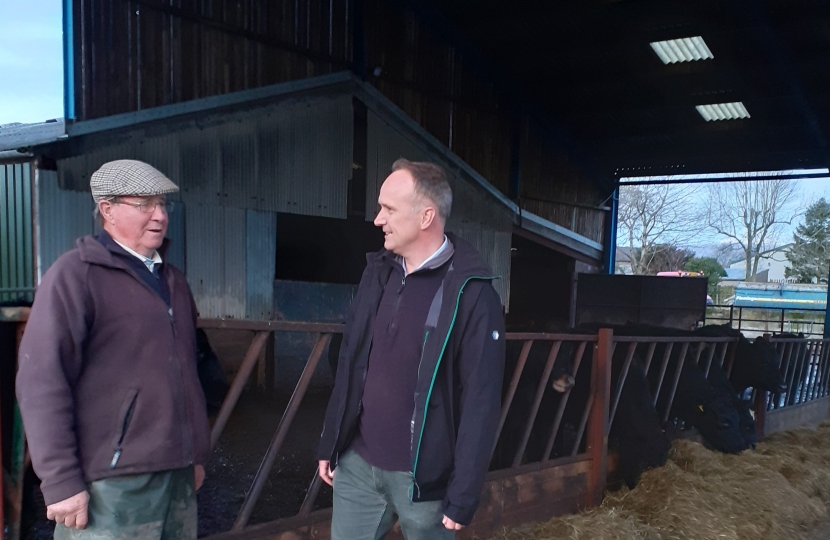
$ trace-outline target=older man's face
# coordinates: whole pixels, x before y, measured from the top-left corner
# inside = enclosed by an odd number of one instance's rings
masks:
[[[168,220],[164,196],[143,197],[133,196],[122,196],[113,201],[109,210],[112,220],[108,222],[106,229],[114,239],[129,247],[140,254],[149,257],[161,246],[167,230]]]

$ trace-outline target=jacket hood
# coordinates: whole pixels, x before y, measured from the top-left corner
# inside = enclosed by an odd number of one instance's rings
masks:
[[[124,268],[123,263],[119,262],[107,248],[94,236],[89,235],[76,239],[76,245],[82,261],[91,264],[97,264],[103,266],[114,268]],[[161,247],[157,250],[162,259],[162,264],[166,266],[166,254],[170,243],[169,239],[165,238]]]
[[[495,277],[492,271],[476,249],[470,244],[453,233],[447,231],[446,235],[453,247],[454,251],[452,258],[452,267],[457,274],[464,277],[470,276],[489,277]],[[393,261],[397,258],[393,252],[382,248],[381,250],[367,255],[367,262],[383,263],[388,260]]]

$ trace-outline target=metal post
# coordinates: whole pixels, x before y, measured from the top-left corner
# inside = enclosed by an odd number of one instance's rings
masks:
[[[222,433],[249,377],[270,334],[270,331],[260,331],[255,336],[232,383],[227,395],[222,404],[211,431],[211,449],[213,449]]]
[[[281,419],[274,436],[267,450],[258,470],[238,516],[231,530],[238,531],[247,525],[256,503],[264,487],[277,456],[308,387],[312,376],[315,371],[323,352],[328,345],[332,334],[320,334]]]
[[[562,343],[561,341],[553,341],[550,352],[542,375],[538,382],[538,386],[531,409],[527,417],[525,428],[520,444],[516,452],[512,466],[516,467],[520,465],[531,434],[534,423],[544,394],[547,388],[548,381]]]
[[[603,260],[604,270],[606,274],[615,274],[615,257],[617,234],[617,215],[619,203],[619,187],[616,187],[611,196],[611,203],[610,210],[605,216],[606,221],[604,229],[603,249],[604,247]]]
[[[533,340],[525,340],[523,347],[511,380],[507,395],[502,406],[501,415],[495,438],[494,449],[497,444],[504,425],[522,373],[531,348],[534,342]]]
[[[608,425],[611,379],[611,371],[613,336],[613,329],[600,329],[596,356],[592,371],[591,386],[591,400],[590,427],[588,433],[587,448],[591,461],[587,507],[599,506],[602,502],[606,485],[607,467]]]

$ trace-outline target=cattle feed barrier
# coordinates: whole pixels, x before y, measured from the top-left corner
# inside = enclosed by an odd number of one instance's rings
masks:
[[[494,450],[494,464],[501,458],[502,466],[488,472],[479,510],[473,523],[459,534],[457,538],[486,537],[493,529],[536,521],[593,507],[601,502],[609,478],[615,478],[616,456],[608,453],[608,434],[616,419],[621,392],[634,358],[640,358],[646,372],[654,377],[653,397],[661,419],[668,417],[677,387],[678,372],[684,362],[694,362],[706,372],[716,368],[729,372],[734,364],[735,338],[617,336],[608,328],[589,334],[507,333],[506,338],[517,353],[508,362],[498,440]],[[312,511],[321,486],[313,459],[309,457],[309,474],[313,479],[296,516],[249,526],[249,519],[309,386],[309,382],[332,335],[343,332],[343,325],[300,322],[199,319],[200,328],[252,331],[254,335],[211,430],[212,447],[219,440],[272,332],[317,333],[317,339],[231,530],[211,536],[210,540],[237,539],[329,539],[331,508]],[[789,388],[778,400],[763,393],[754,393],[759,434],[817,423],[830,417],[830,347],[827,340],[787,338],[771,338],[779,355],[779,364]],[[574,385],[558,396],[551,393],[551,380],[564,375],[574,377]],[[676,350],[679,364],[673,372],[669,359]],[[553,401],[556,405],[552,414],[543,407]],[[513,440],[506,450],[503,441]],[[388,538],[402,538],[394,532]]]
[[[772,395],[766,392],[753,391],[753,398],[756,404],[756,421],[761,415],[765,434],[801,427],[813,427],[830,418],[830,339],[808,339],[793,337],[766,336],[776,348],[779,368],[785,380],[787,391],[779,395]]]

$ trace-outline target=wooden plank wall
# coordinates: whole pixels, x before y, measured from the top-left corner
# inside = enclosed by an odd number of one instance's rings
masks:
[[[545,127],[504,89],[510,87],[479,61],[469,58],[399,3],[386,0],[239,0],[232,2],[209,0],[73,0],[76,120],[92,119],[352,69],[367,73],[368,81],[506,195],[510,192],[511,175],[522,180],[517,202],[526,209],[595,241],[601,241],[608,188],[599,189],[574,162],[563,138],[548,134]],[[355,2],[362,2],[364,16],[355,24]],[[354,55],[356,38],[360,43],[366,54]],[[519,164],[511,173],[511,161]]]

